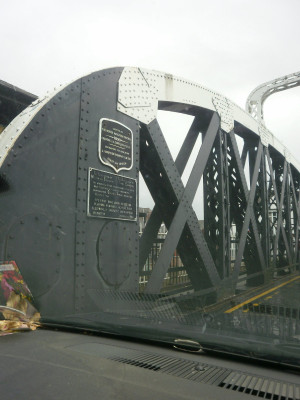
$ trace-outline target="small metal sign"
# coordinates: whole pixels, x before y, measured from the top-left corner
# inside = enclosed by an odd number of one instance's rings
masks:
[[[116,173],[122,170],[131,170],[133,163],[133,135],[131,130],[124,125],[116,121],[104,118],[102,118],[99,123],[99,157],[102,163],[109,166],[114,169]]]
[[[137,188],[136,180],[134,179],[118,175],[91,168],[89,168],[88,191],[88,208],[87,212],[88,216],[94,217],[115,219],[124,220],[131,220],[133,221],[137,219]]]

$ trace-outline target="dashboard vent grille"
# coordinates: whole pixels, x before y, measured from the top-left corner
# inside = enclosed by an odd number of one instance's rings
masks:
[[[116,356],[109,358],[115,361],[160,372],[186,379],[212,384],[219,386],[226,376],[230,374],[230,370],[222,368],[211,366],[205,364],[194,362],[188,360],[172,358],[173,357],[158,356],[151,354],[140,354],[133,358],[121,357]]]
[[[217,386],[235,391],[247,394],[266,399],[275,400],[300,400],[300,386],[290,383],[277,381],[263,377],[262,377],[240,373],[233,371]]]
[[[179,358],[176,358],[141,352],[135,352],[131,357],[130,352],[125,356],[121,357],[116,355],[107,358],[118,362],[167,374],[190,380],[197,382],[201,382],[242,393],[247,394],[261,398],[272,400],[300,400],[300,385],[296,385],[291,383],[270,379],[266,377],[251,375],[233,370],[187,360]]]
[[[151,364],[146,362],[134,360],[132,360],[120,357],[115,357],[117,358],[111,358],[112,360],[127,364],[151,370],[156,371],[160,370],[160,367],[156,365]]]

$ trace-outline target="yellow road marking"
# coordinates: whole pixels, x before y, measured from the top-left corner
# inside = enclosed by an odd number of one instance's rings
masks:
[[[241,303],[236,306],[229,309],[224,312],[226,313],[230,313],[253,301],[261,297],[278,289],[279,288],[284,286],[291,282],[292,282],[299,279],[300,277],[300,276],[298,276],[294,278],[277,286],[266,291],[245,301]]]

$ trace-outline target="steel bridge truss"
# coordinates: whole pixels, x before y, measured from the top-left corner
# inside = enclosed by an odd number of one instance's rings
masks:
[[[68,291],[72,294],[64,306],[68,312],[73,308],[72,295],[77,311],[88,309],[87,293],[101,290],[128,291],[139,294],[139,278],[145,274],[144,268],[152,248],[157,242],[161,223],[165,224],[167,233],[143,287],[143,296],[164,293],[169,290],[186,290],[186,284],[181,288],[163,287],[175,252],[179,255],[183,266],[175,267],[186,271],[190,287],[197,294],[211,297],[212,301],[235,294],[238,288],[260,285],[298,268],[300,166],[283,145],[261,124],[226,98],[197,84],[163,73],[135,68],[116,68],[91,74],[57,90],[47,97],[38,100],[15,119],[0,136],[0,197],[1,205],[0,232],[1,258],[17,260],[41,307],[50,312],[48,297],[53,291],[57,299]],[[89,185],[91,171],[129,178],[137,183],[140,171],[155,203],[150,217],[140,238],[138,216],[129,219],[92,216],[87,212]],[[131,131],[132,158],[130,166],[117,173],[98,154],[99,123],[104,119],[121,124]],[[183,143],[174,161],[165,137],[157,119],[157,109],[193,116],[193,121],[187,133],[182,131]],[[204,230],[200,225],[193,205],[203,195]],[[183,183],[182,175],[196,152],[196,157],[186,184]],[[36,271],[44,272],[42,281]],[[231,250],[234,243],[235,255]]]
[[[221,296],[225,293],[233,294],[239,282],[246,281],[248,286],[256,286],[264,283],[276,276],[296,269],[298,256],[299,173],[280,153],[270,146],[263,146],[259,137],[238,124],[228,133],[221,129],[219,115],[215,112],[193,108],[194,121],[174,162],[157,120],[142,125],[140,133],[140,170],[151,194],[155,202],[155,206],[140,240],[140,274],[163,221],[169,230],[145,290],[146,293],[158,293],[161,289],[173,255],[177,249],[195,291],[205,290],[210,288]],[[202,232],[192,204],[201,180],[203,178],[204,210],[204,232]],[[199,134],[203,140],[186,186],[182,182],[181,177]],[[231,238],[230,231],[235,225],[237,250],[235,261],[230,256]],[[237,140],[243,140],[243,146],[240,152]],[[168,110],[173,108],[168,103]],[[176,103],[176,109],[181,108]]]

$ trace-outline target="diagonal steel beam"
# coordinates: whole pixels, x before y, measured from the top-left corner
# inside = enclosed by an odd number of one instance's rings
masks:
[[[157,236],[160,227],[163,220],[158,206],[155,206],[152,211],[149,219],[146,225],[143,233],[140,239],[139,244],[140,242],[139,249],[139,272],[141,273],[146,262],[152,247],[153,243]]]
[[[222,202],[224,210],[224,220],[223,218],[224,227],[223,231],[224,237],[224,252],[225,257],[224,264],[224,277],[228,277],[230,275],[231,263],[231,253],[230,255],[231,247],[231,235],[230,231],[231,225],[230,195],[229,184],[229,180],[228,155],[228,147],[227,134],[224,134],[224,138],[222,155],[223,161],[223,174],[224,196]],[[226,249],[227,255],[225,253]]]
[[[237,163],[238,171],[245,197],[247,200],[249,196],[249,192],[245,176],[245,174],[239,154],[234,132],[231,132],[229,136],[230,138],[234,154]],[[261,265],[264,270],[266,265],[262,248],[260,240],[256,221],[254,212],[253,207],[250,207],[250,218],[252,226],[255,241]],[[258,147],[261,148],[261,143],[260,141]]]
[[[294,202],[293,210],[294,214],[294,226],[295,242],[293,259],[293,263],[296,263],[297,261],[299,249],[298,250],[299,230],[299,218],[300,214],[299,210],[300,200],[300,195],[298,200],[295,187],[294,176],[293,176],[290,164],[288,164],[288,166],[291,182],[292,189]]]
[[[270,232],[269,207],[268,190],[267,176],[266,161],[266,147],[263,148],[262,165],[262,186],[263,184],[262,192],[263,216],[263,237],[264,235],[263,242],[263,250],[265,255],[266,267],[269,268],[270,266],[270,252],[271,246],[270,239],[271,241]]]
[[[274,253],[276,256],[277,252],[280,232],[281,230],[284,241],[290,264],[292,263],[290,252],[290,250],[287,239],[285,230],[284,229],[282,221],[282,210],[284,199],[285,192],[286,188],[287,172],[287,164],[286,159],[284,163],[283,176],[282,187],[279,205],[278,212],[277,226],[278,226],[276,233],[274,248]]]
[[[166,144],[165,140],[156,121],[148,127],[143,125],[141,131],[141,152],[144,153],[140,167],[141,172],[145,178],[148,188],[164,219],[167,229],[169,229],[177,208],[184,189],[178,172],[174,165],[173,159]],[[201,290],[211,285],[211,283],[202,259],[199,252],[197,240],[200,244],[199,233],[196,227],[200,228],[198,223],[195,228],[186,224],[177,247],[178,253],[188,274],[190,280],[195,290]],[[155,139],[155,145],[149,132],[150,130]],[[161,149],[161,154],[156,150]],[[168,168],[168,175],[165,169]],[[177,180],[180,184],[176,184]],[[162,163],[161,156],[164,163]]]
[[[234,132],[231,132],[229,135],[230,140],[234,156],[237,164],[238,170],[237,172],[239,175],[243,191],[246,199],[248,198],[249,192],[248,186],[247,183],[245,176],[244,170],[241,159],[240,158],[239,152]]]
[[[189,130],[178,154],[176,158],[175,164],[179,173],[180,177],[182,175],[186,166],[193,149],[199,135],[200,130],[203,125],[201,118],[196,116]]]
[[[247,143],[245,141],[244,143],[241,157],[241,161],[244,168],[246,162],[247,154],[249,150],[249,147]]]
[[[286,186],[286,210],[285,214],[286,218],[286,225],[285,229],[287,236],[290,252],[291,258],[292,260],[292,252],[293,254],[292,247],[292,230],[291,211],[291,185],[290,181],[288,163],[287,164],[287,174],[286,181],[287,179]]]
[[[186,186],[184,189],[181,180],[176,182],[173,176],[173,185],[180,185],[182,188],[182,193],[179,199],[179,203],[158,259],[152,271],[152,273],[145,289],[145,293],[155,293],[159,291],[163,284],[164,277],[167,272],[171,258],[176,248],[185,225],[186,224],[189,226],[192,232],[196,230],[198,234],[195,240],[200,254],[203,261],[212,284],[215,286],[220,283],[220,278],[199,226],[198,220],[192,207],[192,203],[202,176],[219,127],[219,118],[215,112],[212,118],[206,135],[203,141]]]
[[[295,260],[293,261],[297,262],[299,251],[298,240],[299,242],[299,233],[300,223],[299,219],[300,201],[300,195],[299,193],[299,198],[297,203],[296,204],[296,208],[298,209],[297,214],[297,223],[295,225],[296,234],[295,243]]]
[[[293,194],[294,204],[297,205],[297,198],[295,188],[293,177],[291,169],[290,164],[288,164],[288,170],[291,182],[292,192]],[[294,211],[296,211],[298,217],[299,213],[298,215],[299,212],[297,206],[296,206]]]
[[[252,179],[251,184],[245,216],[242,230],[238,246],[238,250],[234,266],[233,279],[237,281],[239,274],[241,262],[245,247],[247,236],[248,231],[251,218],[251,214],[253,213],[253,202],[255,194],[257,181],[262,155],[263,145],[259,141],[257,152],[256,159],[253,171]],[[252,226],[253,228],[253,221]]]
[[[274,256],[274,263],[277,256],[277,251],[280,231],[281,231],[290,263],[292,263],[291,258],[290,250],[289,248],[285,230],[282,223],[282,207],[283,203],[285,186],[287,171],[287,163],[285,159],[284,167],[282,187],[280,201],[275,180],[274,173],[270,155],[268,148],[266,151],[268,162],[273,188],[276,201],[277,213],[278,213],[277,220],[277,227],[275,240],[273,252]]]
[[[151,249],[152,245],[154,241],[157,236],[159,229],[163,220],[158,205],[155,205],[141,237],[139,247],[140,247],[139,256],[139,267],[140,273],[144,266]],[[195,117],[193,122],[188,132],[180,150],[176,158],[175,164],[177,168],[179,175],[181,176],[185,168],[193,149],[199,135],[200,126],[203,124],[199,117]]]
[[[230,267],[230,208],[228,204],[229,198],[229,189],[227,147],[227,134],[219,130],[217,135],[204,172],[203,180],[204,204],[204,231],[205,239],[214,260],[215,264],[222,279],[229,275]]]

